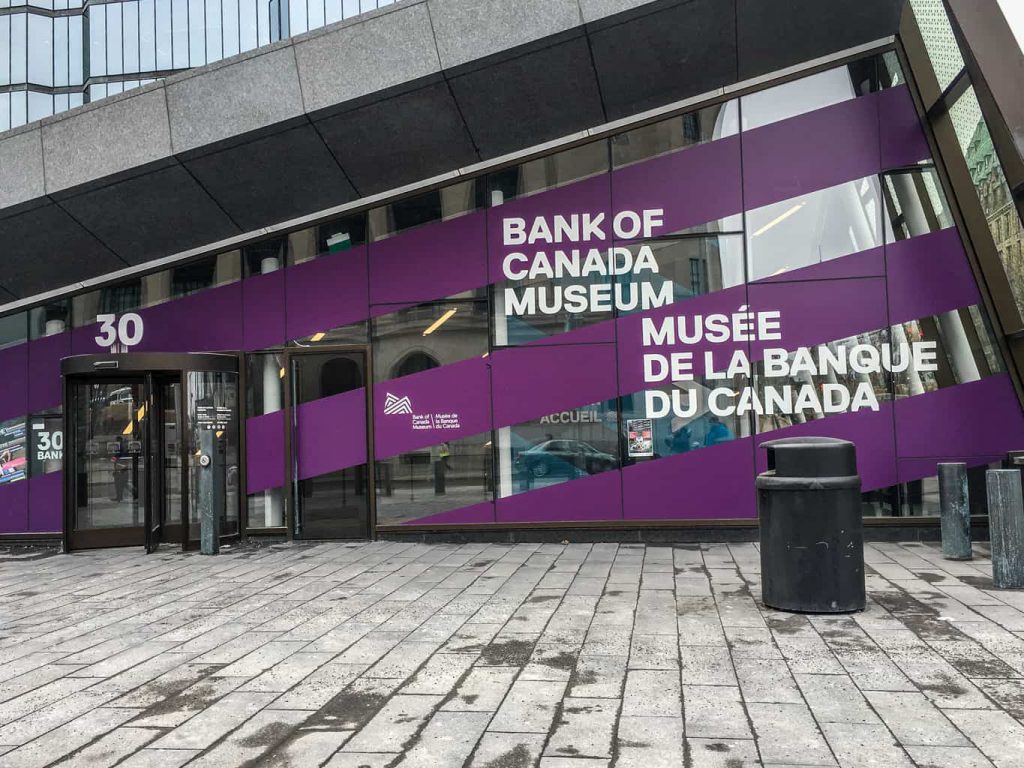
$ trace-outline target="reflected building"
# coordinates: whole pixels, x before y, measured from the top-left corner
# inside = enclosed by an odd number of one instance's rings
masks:
[[[80,0],[0,0],[0,132],[149,83],[156,79],[216,61],[391,4],[397,0],[213,0],[114,0],[110,2],[84,2]]]

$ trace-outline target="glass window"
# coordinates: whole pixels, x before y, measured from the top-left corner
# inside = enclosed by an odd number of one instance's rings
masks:
[[[159,70],[170,69],[173,65],[173,58],[172,31],[177,28],[177,24],[172,25],[172,0],[155,0],[155,32],[156,62],[155,69]]]
[[[674,153],[687,148],[736,134],[738,130],[739,109],[737,100],[727,102],[684,114],[634,129],[611,137],[612,162],[614,168],[623,167],[647,159]]]
[[[873,175],[746,212],[748,267],[749,280],[757,280],[873,248],[882,245],[882,231],[879,181]]]
[[[608,140],[601,140],[529,161],[522,164],[492,173],[488,177],[491,205],[499,205],[509,199],[527,196],[601,174],[609,171]]]
[[[879,89],[877,72],[878,57],[870,57],[854,61],[849,64],[795,80],[741,97],[742,130],[750,130],[853,99]]]
[[[737,376],[725,381],[704,380],[676,383],[621,397],[622,419],[621,426],[622,462],[627,465],[713,446],[750,435],[750,415],[737,415],[735,397],[716,394],[713,409],[710,394],[723,386],[735,394],[748,386],[748,377]]]
[[[0,41],[4,41],[7,45],[11,46],[8,51],[13,50],[13,41],[11,35],[11,24],[12,16],[3,14],[0,18]],[[11,82],[11,67],[10,52],[6,55],[0,55],[0,85],[9,85]],[[4,124],[0,122],[0,128],[3,128]],[[1,2],[0,7],[4,7]]]
[[[124,73],[124,50],[122,25],[123,3],[112,3],[107,5],[106,24],[107,50],[107,73],[112,75]]]
[[[904,239],[951,227],[954,223],[934,167],[929,166],[918,169],[894,172],[883,174],[883,192],[886,210],[886,243]]]
[[[27,478],[29,469],[26,452],[26,423],[23,417],[16,419],[0,422],[0,486],[10,484]]]
[[[372,333],[374,380],[379,382],[397,378],[488,353],[487,303],[482,301],[460,301],[456,302],[431,302],[404,309],[374,318],[372,322]]]
[[[101,76],[108,74],[106,61],[107,57],[106,50],[106,17],[108,8],[106,4],[92,5],[87,11],[89,22],[89,73],[90,77]]]
[[[1020,245],[1024,240],[1024,228],[1009,190],[1005,176],[973,88],[971,86],[951,108],[949,113],[983,210],[1008,279],[1009,285],[1019,311],[1024,315],[1024,258]]]
[[[240,52],[239,39],[239,8],[240,0],[222,0],[223,38],[223,48],[222,53],[223,57],[230,57]]]
[[[70,321],[70,302],[65,299],[52,302],[45,305],[32,308],[29,312],[29,339],[36,339],[60,333],[67,329]]]
[[[891,330],[894,344],[922,341],[936,341],[936,371],[918,371],[909,365],[906,370],[894,375],[896,397],[907,397],[962,383],[974,381],[1002,372],[1004,367],[982,308],[975,306],[920,319],[895,326]]]
[[[242,51],[250,50],[258,46],[258,27],[259,23],[257,3],[252,0],[239,0],[239,24],[240,46]]]
[[[156,13],[156,0],[140,0],[138,7],[139,58],[137,71],[144,72],[149,72],[156,69],[156,29],[155,25]]]
[[[53,114],[53,96],[49,94],[45,94],[29,91],[28,94],[28,121],[30,122],[44,118]]]
[[[499,436],[498,459],[501,475],[500,496],[505,497],[537,488],[553,485],[619,468],[619,422],[616,400],[609,400],[551,414],[501,430]]]
[[[283,487],[278,487],[247,496],[247,530],[251,531],[268,528],[278,528],[284,526],[284,491]]]
[[[19,13],[10,16],[10,77],[12,83],[22,83],[27,82],[27,61],[28,25],[27,14]]]
[[[205,40],[206,44],[205,61],[210,62],[217,61],[223,57],[222,9],[220,0],[204,0],[205,12]]]
[[[942,0],[910,0],[910,6],[913,10],[919,28],[940,87],[943,91],[964,67],[964,62],[943,4]]]
[[[288,243],[288,262],[293,265],[309,261],[323,254],[340,252],[365,243],[367,223],[365,214],[358,214],[340,217],[316,226],[290,233],[287,237]]]
[[[14,314],[0,317],[0,348],[18,344],[26,340],[27,336],[27,316],[25,312],[21,312]]]
[[[33,14],[28,14],[28,82],[40,85],[53,85],[53,68],[54,64],[53,37],[53,19]]]
[[[123,42],[123,67],[125,73],[137,73],[140,69],[140,13],[139,2],[122,2],[123,12],[122,32]]]
[[[743,240],[741,235],[716,237],[701,237],[672,240],[659,240],[628,245],[634,264],[645,263],[652,259],[657,271],[631,271],[617,278],[617,314],[631,314],[659,304],[654,297],[671,299],[661,303],[675,303],[694,296],[702,295],[743,284],[745,280],[744,273]]]
[[[284,379],[283,352],[248,354],[246,358],[247,370],[247,412],[250,417],[273,413],[282,409],[284,398]]]
[[[805,365],[809,362],[818,367],[828,366],[828,374],[812,374],[806,371],[788,376],[764,376],[765,366],[763,360],[755,365],[757,395],[765,413],[756,416],[756,431],[762,433],[823,418],[849,410],[856,401],[858,409],[868,407],[870,403],[860,403],[857,397],[863,384],[876,402],[891,400],[892,386],[889,373],[878,366],[878,372],[859,373],[847,364],[854,345],[867,345],[881,352],[882,346],[890,342],[889,330],[881,330],[824,344],[792,351],[788,357],[789,366],[795,366],[798,355]],[[899,351],[906,348],[906,342],[893,337],[893,359],[904,360],[908,359]]]
[[[367,212],[371,241],[378,241],[394,235],[402,231],[432,222],[453,219],[482,207],[483,184],[476,180],[469,180],[451,186],[402,199]]]
[[[403,454],[377,462],[377,525],[382,526],[406,523],[455,509],[489,501],[493,499],[492,440],[490,432],[458,439]]]
[[[207,63],[206,56],[205,29],[205,0],[188,0],[188,66],[195,67]]]
[[[266,274],[281,269],[284,265],[288,249],[288,237],[277,237],[243,246],[242,251],[242,259],[245,277],[250,277],[255,275]]]
[[[238,374],[226,372],[189,372],[187,390],[188,437],[191,443],[187,447],[190,499],[189,539],[199,539],[199,491],[200,455],[211,452],[215,472],[223,468],[225,481],[222,498],[213,500],[221,514],[220,536],[231,536],[239,531],[239,470],[238,393]]]
[[[337,345],[365,345],[369,343],[369,324],[366,320],[355,323],[337,327],[324,331],[320,331],[305,337],[288,341],[288,345],[296,347],[307,347]]]
[[[52,20],[53,28],[53,86],[65,86],[69,84],[69,41],[68,37],[69,29],[69,18],[58,18]]]

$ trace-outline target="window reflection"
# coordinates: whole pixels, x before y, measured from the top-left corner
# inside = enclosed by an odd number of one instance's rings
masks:
[[[964,67],[964,62],[943,4],[942,0],[910,0],[909,4],[912,9],[939,84],[940,89],[945,89]]]
[[[381,207],[372,209],[367,213],[371,240],[378,241],[409,229],[433,222],[447,220],[461,216],[482,207],[484,190],[482,180],[475,179],[402,199]]]
[[[749,279],[755,280],[784,273],[882,245],[882,233],[879,183],[877,177],[867,177],[748,211],[746,217]]]
[[[541,488],[619,468],[617,402],[611,399],[543,416],[499,431],[498,460],[500,471],[500,496],[505,497],[537,488]]]
[[[26,340],[27,336],[27,315],[24,311],[10,315],[0,317],[0,348],[18,344]]]
[[[712,410],[710,399],[712,391],[724,387],[736,393],[749,385],[746,376],[736,376],[729,380],[683,382],[650,389],[664,394],[664,402],[680,404],[679,412],[672,410],[662,416],[659,411],[648,411],[647,396],[643,391],[621,397],[622,418],[621,432],[623,464],[629,465],[718,445],[750,434],[750,417],[737,415],[734,409],[724,407],[730,398],[722,400],[723,405],[716,407],[717,413]],[[726,409],[734,412],[725,414]]]
[[[44,305],[32,308],[29,312],[29,339],[36,339],[57,334],[66,330],[70,321],[70,301],[65,299],[55,301]]]
[[[886,211],[886,242],[905,239],[952,227],[954,223],[934,167],[929,166],[918,169],[900,171],[883,174],[883,189]]]
[[[737,100],[727,102],[677,116],[628,131],[611,137],[612,163],[615,168],[623,167],[651,158],[673,153],[697,145],[736,134],[738,130],[739,109]]]
[[[427,303],[376,317],[372,322],[372,338],[375,381],[384,381],[485,354],[488,350],[487,303],[482,301],[446,301]]]
[[[492,442],[490,432],[450,441],[399,455],[377,463],[377,525],[396,525],[459,508],[493,500]]]
[[[566,150],[492,173],[489,177],[490,195],[490,205],[499,205],[507,200],[531,195],[607,172],[609,168],[608,145],[606,139]]]
[[[883,85],[879,80],[878,68],[879,57],[868,57],[845,65],[750,94],[741,98],[742,125],[744,130],[750,130],[859,97],[879,89]],[[885,71],[891,83],[891,70],[887,67]]]
[[[950,116],[997,250],[1019,312],[1024,315],[1024,228],[1009,188],[986,122],[983,117],[974,89],[970,87],[950,110]]]

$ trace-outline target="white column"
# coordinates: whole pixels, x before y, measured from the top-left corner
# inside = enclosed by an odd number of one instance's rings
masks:
[[[263,413],[267,414],[280,411],[282,407],[280,366],[273,355],[265,355],[263,370]],[[264,490],[264,526],[269,527],[279,527],[284,525],[283,498],[281,489]],[[280,268],[280,260],[276,257],[266,257],[261,262],[261,274],[268,274]]]
[[[979,380],[981,376],[974,358],[962,320],[956,310],[938,315],[942,339],[947,352],[953,363],[959,383]],[[927,218],[918,193],[910,174],[893,174],[892,179],[910,236],[926,234],[930,229]]]

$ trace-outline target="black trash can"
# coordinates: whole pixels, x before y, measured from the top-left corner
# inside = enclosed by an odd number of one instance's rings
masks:
[[[832,438],[802,437],[767,441],[761,445],[768,450],[768,471],[759,475],[756,481],[760,526],[763,602],[768,606],[787,611],[817,613],[836,613],[862,610],[865,606],[865,587],[860,479],[857,473],[854,443]]]

